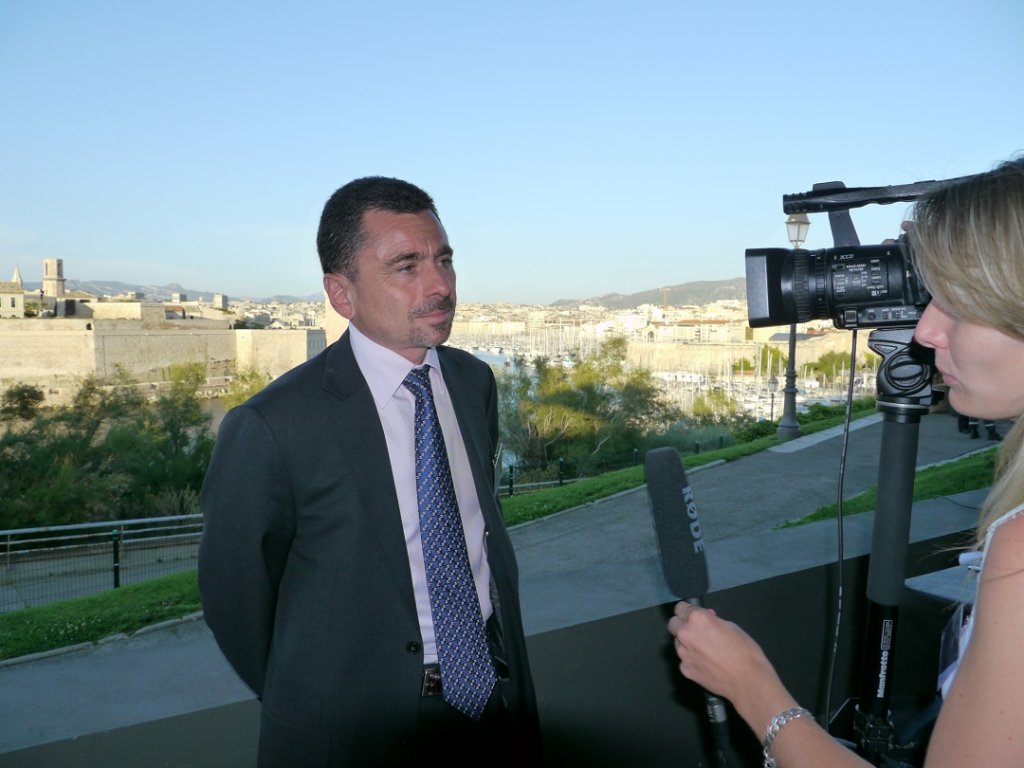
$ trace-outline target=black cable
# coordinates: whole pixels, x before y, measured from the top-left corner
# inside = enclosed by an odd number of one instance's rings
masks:
[[[850,367],[838,478],[837,499],[837,600],[833,642],[829,657],[824,713],[821,724],[828,730],[831,707],[832,694],[842,622],[843,591],[844,531],[843,512],[844,480],[856,368],[857,331],[853,328],[851,336]]]

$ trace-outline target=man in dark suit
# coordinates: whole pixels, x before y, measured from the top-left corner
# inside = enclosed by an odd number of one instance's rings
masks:
[[[498,438],[496,385],[490,368],[465,352],[441,346],[450,335],[456,299],[453,253],[430,196],[401,180],[371,177],[345,184],[325,204],[317,240],[327,295],[334,309],[349,321],[349,330],[321,354],[287,373],[224,418],[203,489],[205,528],[200,550],[199,579],[205,617],[227,659],[261,700],[260,766],[479,764],[537,765],[540,761],[539,726],[520,613],[517,565],[496,497],[494,471]],[[438,581],[461,569],[468,606],[453,608],[455,588]],[[435,473],[453,499],[440,513],[429,485]],[[455,539],[438,539],[433,515],[454,519]],[[475,662],[449,661],[470,644],[477,648]],[[444,440],[434,455],[425,447],[440,428]],[[462,564],[437,566],[437,558],[450,556]],[[448,458],[436,472],[439,453]]]

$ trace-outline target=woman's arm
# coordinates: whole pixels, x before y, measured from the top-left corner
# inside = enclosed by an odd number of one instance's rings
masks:
[[[976,603],[972,636],[946,700],[943,704],[930,742],[926,768],[945,768],[949,766],[984,766],[991,768],[1024,766],[1024,613],[1024,514],[1001,524],[994,535],[987,554]]]
[[[961,768],[966,765],[1005,768],[1024,766],[1024,557],[1024,514],[1003,524],[994,535],[987,557],[976,604],[973,634],[949,694],[943,704],[927,751],[926,768]],[[682,674],[712,692],[729,699],[760,740],[773,716],[797,704],[760,648],[739,626],[716,617],[715,612],[680,602],[668,628],[673,634]],[[837,743],[809,717],[801,717],[786,724],[775,739],[773,752],[780,768],[801,768],[805,766],[863,766],[868,764]]]
[[[736,624],[718,618],[715,612],[683,602],[676,605],[675,616],[669,621],[669,631],[673,634],[682,674],[708,690],[730,700],[740,715],[762,742],[771,719],[798,704],[784,686],[759,645]],[[837,742],[809,716],[788,721],[775,738],[772,753],[780,768],[868,766],[866,762]]]

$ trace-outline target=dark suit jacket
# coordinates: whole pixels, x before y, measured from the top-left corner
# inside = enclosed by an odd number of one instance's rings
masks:
[[[228,661],[262,701],[260,765],[305,766],[396,764],[408,759],[421,695],[423,653],[405,541],[386,443],[372,397],[345,335],[317,357],[288,372],[242,406],[232,409],[222,423],[203,489],[204,530],[199,557],[199,581],[205,617]],[[509,667],[509,681],[500,685],[513,721],[535,758],[539,749],[539,726],[520,613],[517,564],[495,494],[493,466],[498,436],[496,385],[489,367],[459,349],[437,349],[469,458],[486,524],[492,595]]]

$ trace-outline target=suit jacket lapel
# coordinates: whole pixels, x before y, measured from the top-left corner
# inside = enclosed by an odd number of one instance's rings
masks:
[[[373,398],[352,352],[350,339],[347,331],[333,346],[326,360],[323,382],[324,389],[337,400],[340,411],[338,424],[345,427],[337,433],[336,447],[352,476],[360,479],[353,490],[355,500],[342,499],[341,503],[356,503],[369,514],[381,554],[390,572],[395,574],[396,587],[406,608],[416,617],[416,609],[405,538],[386,441]]]

